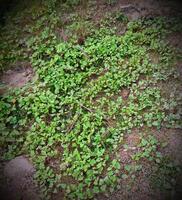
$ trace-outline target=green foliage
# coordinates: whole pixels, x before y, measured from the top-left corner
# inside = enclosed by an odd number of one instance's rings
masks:
[[[150,177],[153,187],[155,187],[160,188],[160,189],[165,191],[166,190],[170,190],[174,189],[177,183],[176,182],[176,178],[180,171],[181,171],[180,167],[176,166],[169,158],[165,157],[164,156],[161,160],[160,164],[154,167],[153,172]]]
[[[106,0],[106,2],[108,5],[112,5],[116,3],[117,0]]]
[[[90,199],[99,193],[114,189],[118,180],[118,174],[121,167],[119,160],[113,158],[119,146],[123,140],[123,136],[128,133],[134,128],[145,127],[155,127],[160,128],[168,114],[164,108],[162,94],[160,88],[155,84],[162,75],[168,72],[173,59],[170,48],[164,43],[158,40],[167,33],[164,19],[158,18],[152,21],[129,22],[126,34],[122,36],[116,35],[114,30],[108,29],[104,22],[99,29],[93,28],[84,40],[83,45],[77,42],[73,34],[67,42],[60,41],[55,32],[56,27],[59,20],[55,12],[45,12],[35,23],[27,28],[30,33],[26,42],[26,57],[31,63],[38,77],[37,82],[28,87],[1,98],[0,123],[3,133],[1,137],[1,145],[4,150],[3,156],[8,159],[22,152],[30,156],[37,169],[36,177],[46,197],[50,197],[53,191],[63,190],[66,198],[75,199]],[[152,159],[158,144],[153,136],[142,138],[139,147],[143,150],[135,156],[135,160],[142,158]],[[74,23],[67,27],[70,32],[83,26],[91,28],[91,23],[84,21],[82,25]],[[156,52],[161,58],[158,66],[151,62],[150,55],[151,50]],[[116,15],[116,19],[122,23],[127,23],[127,19],[122,15]],[[46,1],[49,8],[54,10],[57,1]],[[123,88],[129,92],[127,98],[122,94]],[[168,80],[169,76],[165,75],[164,81]],[[3,53],[2,61],[7,60]]]
[[[145,137],[143,136],[141,137],[141,141],[139,145],[138,146],[140,150],[132,157],[134,160],[138,160],[142,158],[146,158],[150,160],[151,161],[155,159],[156,159],[156,162],[160,162],[160,160],[161,156],[159,152],[157,152],[157,149],[158,145],[159,145],[157,140],[154,136],[150,135]]]
[[[69,5],[73,6],[77,5],[82,1],[80,0],[66,0],[66,3]]]
[[[43,0],[42,2],[44,6],[48,9],[49,12],[54,11],[57,3],[59,1],[57,0]]]

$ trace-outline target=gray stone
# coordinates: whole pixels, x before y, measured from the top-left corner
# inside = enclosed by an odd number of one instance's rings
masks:
[[[20,177],[18,178],[25,177],[27,175],[32,175],[35,171],[34,167],[33,166],[25,157],[21,156],[19,156],[12,160],[7,163],[5,167],[4,172],[5,176],[6,176],[11,179],[17,178]]]
[[[5,199],[12,199],[16,200],[17,199],[34,200],[38,200],[40,199],[35,182],[33,178],[33,176],[35,172],[35,170],[33,166],[28,160],[28,159],[23,156],[20,156],[8,162],[5,166],[4,171],[4,175],[7,181],[7,184],[5,194],[8,197]]]

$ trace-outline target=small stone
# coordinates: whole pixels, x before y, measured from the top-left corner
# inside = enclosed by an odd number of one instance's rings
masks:
[[[34,173],[35,171],[34,167],[30,163],[25,157],[21,156],[19,156],[12,160],[7,163],[5,167],[4,172],[5,176],[7,176],[9,178],[13,179],[15,176],[16,178],[20,176],[21,179],[22,176],[26,176],[28,174],[30,175]]]
[[[14,199],[14,200],[18,199],[35,200],[39,200],[40,198],[39,194],[38,193],[35,181],[33,180],[33,176],[35,172],[35,169],[32,164],[28,161],[28,159],[23,156],[20,156],[8,162],[5,166],[4,171],[4,175],[7,181],[6,191],[4,191],[4,194],[7,196],[6,199]]]

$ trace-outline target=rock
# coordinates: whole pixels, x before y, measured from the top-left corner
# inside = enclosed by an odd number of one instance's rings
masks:
[[[132,21],[136,20],[140,18],[140,10],[135,6],[131,4],[127,4],[129,5],[122,6],[121,5],[120,10],[127,16],[130,21]]]
[[[21,178],[23,174],[23,176],[24,176],[33,174],[35,171],[34,167],[33,167],[27,159],[22,156],[18,156],[20,157],[17,157],[6,164],[4,171],[5,175],[6,176],[11,179],[15,178],[13,177]]]
[[[7,183],[5,191],[3,191],[3,193],[6,197],[5,199],[7,200],[12,199],[16,200],[20,199],[25,200],[38,200],[40,199],[35,182],[33,179],[33,176],[35,172],[35,168],[33,166],[24,156],[19,156],[12,160],[7,163],[4,168],[4,175],[7,181]]]
[[[128,16],[129,20],[134,21],[139,19],[140,17],[140,13],[137,11],[133,11],[135,12],[131,12]]]

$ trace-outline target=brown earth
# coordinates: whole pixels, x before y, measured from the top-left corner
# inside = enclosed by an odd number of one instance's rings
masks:
[[[33,70],[30,64],[29,63],[21,62],[23,63],[19,62],[21,63],[16,63],[16,64],[10,67],[10,69],[2,73],[0,77],[0,82],[2,86],[1,88],[0,86],[0,95],[1,95],[7,90],[13,88],[20,88],[24,86],[27,83],[33,78],[34,74]]]

